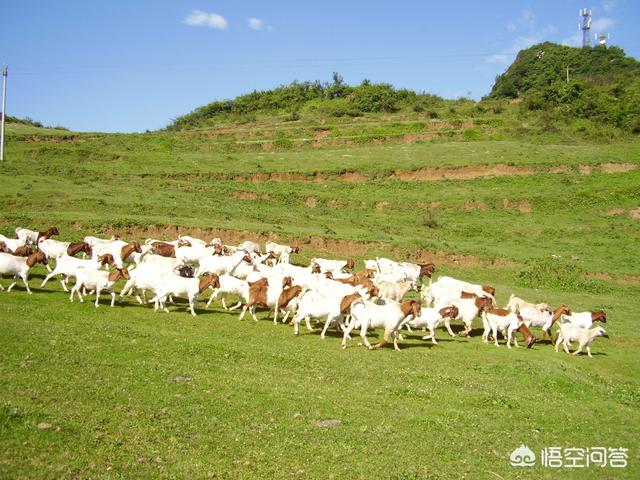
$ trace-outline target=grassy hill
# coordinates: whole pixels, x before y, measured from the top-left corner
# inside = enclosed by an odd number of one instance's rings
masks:
[[[0,319],[4,326],[0,351],[0,478],[514,478],[557,478],[559,472],[550,468],[513,469],[508,455],[523,442],[538,453],[543,447],[628,447],[628,469],[562,469],[563,478],[637,478],[639,461],[640,394],[638,353],[640,330],[636,318],[640,303],[640,142],[628,129],[588,119],[551,117],[547,111],[529,110],[525,100],[446,101],[436,99],[422,111],[415,111],[406,93],[393,111],[362,111],[357,116],[329,114],[302,102],[298,108],[208,114],[202,110],[162,131],[139,134],[80,133],[9,123],[6,158],[2,171],[0,233],[10,236],[16,226],[60,227],[61,239],[75,241],[87,234],[174,238],[179,232],[236,243],[248,238],[300,243],[303,252],[292,259],[302,264],[314,256],[366,258],[382,255],[400,260],[436,262],[438,275],[449,275],[496,286],[500,305],[513,293],[535,302],[566,303],[577,311],[606,309],[611,340],[596,340],[593,359],[556,354],[546,341],[529,350],[499,348],[481,343],[478,320],[470,338],[448,338],[438,329],[438,346],[420,340],[421,332],[406,335],[401,351],[365,351],[355,338],[343,352],[337,333],[321,342],[317,331],[295,338],[289,327],[273,325],[262,312],[258,323],[243,321],[217,306],[191,319],[180,302],[167,316],[128,299],[114,309],[70,302],[56,282],[36,288],[45,272],[40,266],[34,271],[31,297],[18,285],[13,293],[0,292]],[[349,95],[309,102],[348,104]],[[340,419],[336,428],[318,426],[318,420]]]
[[[540,111],[548,119],[588,119],[604,125],[610,125],[635,133],[640,133],[640,62],[633,58],[626,56],[623,50],[617,47],[598,46],[593,48],[576,48],[545,42],[521,51],[506,72],[498,77],[488,98],[522,98],[526,109],[530,111]]]

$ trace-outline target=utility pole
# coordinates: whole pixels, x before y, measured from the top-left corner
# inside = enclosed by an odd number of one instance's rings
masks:
[[[569,83],[569,66],[567,66],[566,69],[566,82]]]
[[[3,83],[2,90],[2,115],[0,131],[0,161],[4,161],[4,135],[6,111],[6,84],[8,72],[8,69],[6,65],[3,65],[2,70]]]

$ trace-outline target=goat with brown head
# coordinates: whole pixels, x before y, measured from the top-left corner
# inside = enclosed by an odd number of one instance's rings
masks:
[[[23,257],[27,257],[34,253],[34,249],[26,245],[22,246],[17,248],[11,253],[15,256]]]

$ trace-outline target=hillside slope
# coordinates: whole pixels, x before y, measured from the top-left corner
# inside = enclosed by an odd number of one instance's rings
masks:
[[[530,111],[545,111],[555,118],[579,118],[593,120],[599,123],[611,125],[636,133],[640,132],[640,62],[626,55],[622,49],[615,47],[576,48],[545,42],[521,51],[512,65],[496,81],[488,99],[522,98],[526,109]]]

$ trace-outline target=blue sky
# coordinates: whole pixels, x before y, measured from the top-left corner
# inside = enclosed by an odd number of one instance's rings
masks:
[[[319,2],[246,0],[114,0],[108,1],[4,1],[0,34],[0,61],[9,65],[7,114],[22,117],[28,116],[49,125],[58,124],[79,131],[141,131],[165,127],[171,119],[209,102],[300,80],[330,80],[332,71],[339,71],[348,83],[357,84],[364,78],[452,98],[467,96],[477,99],[489,92],[496,75],[504,71],[518,50],[545,40],[576,45],[580,42],[578,10],[586,6],[593,11],[593,30],[610,32],[610,44],[622,47],[628,54],[640,59],[640,3],[636,0],[600,0],[593,3],[572,0],[512,1],[460,1],[440,2],[404,0],[389,2],[326,0]]]

